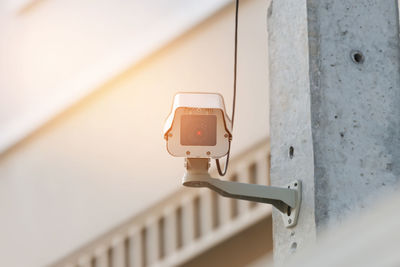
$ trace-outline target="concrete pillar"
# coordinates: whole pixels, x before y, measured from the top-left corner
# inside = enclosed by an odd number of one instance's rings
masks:
[[[270,91],[271,157],[271,180],[273,185],[283,185],[295,179],[303,180],[303,198],[298,225],[292,229],[285,229],[279,213],[275,210],[273,214],[274,230],[274,249],[275,259],[278,264],[298,249],[317,239],[322,230],[335,227],[346,218],[365,209],[382,194],[395,189],[400,179],[400,95],[398,2],[394,0],[355,0],[351,1],[337,0],[274,0],[269,9],[268,18],[270,75],[271,87]]]

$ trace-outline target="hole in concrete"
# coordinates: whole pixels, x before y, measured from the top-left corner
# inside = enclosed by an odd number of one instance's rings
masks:
[[[291,160],[294,156],[294,150],[293,146],[290,146],[289,151],[289,156]]]
[[[296,188],[298,184],[296,183],[294,185]]]
[[[297,247],[297,243],[296,242],[292,242],[294,243],[291,243],[290,247],[290,251],[293,253],[296,251]]]
[[[358,53],[354,54],[354,60],[358,63],[362,62],[363,57],[362,54]]]
[[[364,55],[359,51],[352,51],[351,54],[351,59],[352,59],[354,63],[358,64],[362,64],[364,61]]]
[[[287,215],[290,216],[291,214],[291,207],[288,207],[287,211]]]

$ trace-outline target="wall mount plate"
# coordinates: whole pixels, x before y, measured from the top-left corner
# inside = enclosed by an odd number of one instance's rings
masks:
[[[300,180],[296,180],[287,185],[288,190],[289,189],[295,190],[297,191],[296,198],[296,206],[293,208],[289,207],[287,212],[282,214],[283,221],[286,228],[290,228],[295,226],[297,223],[298,218],[300,209],[301,201],[301,194],[302,190],[301,186],[301,182]]]

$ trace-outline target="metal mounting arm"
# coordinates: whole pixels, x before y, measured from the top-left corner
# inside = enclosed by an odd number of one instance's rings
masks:
[[[301,196],[301,181],[295,181],[285,187],[277,187],[243,183],[219,180],[210,176],[208,171],[210,163],[208,158],[187,158],[185,162],[186,171],[183,178],[183,185],[190,187],[207,187],[226,197],[252,201],[271,204],[281,212],[283,216],[284,222],[287,227],[291,227],[296,224],[300,206]]]

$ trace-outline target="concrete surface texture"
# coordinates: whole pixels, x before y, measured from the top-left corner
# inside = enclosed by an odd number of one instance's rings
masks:
[[[269,11],[268,24],[269,30],[271,98],[271,183],[278,185],[287,183],[294,179],[303,180],[303,201],[298,225],[292,229],[284,228],[280,214],[274,212],[274,252],[277,263],[282,263],[286,257],[298,249],[314,241],[325,229],[332,229],[359,210],[363,210],[387,192],[397,190],[400,177],[400,99],[398,1],[335,1],[331,0],[317,1],[273,1]]]

